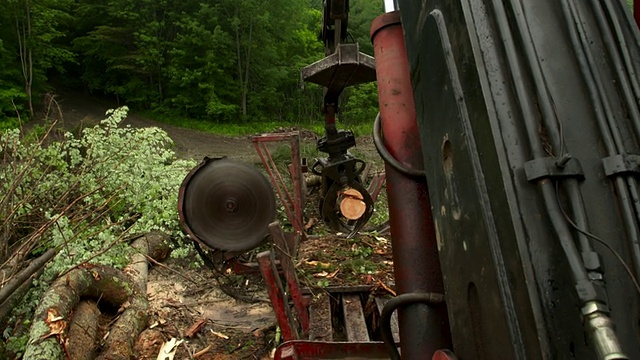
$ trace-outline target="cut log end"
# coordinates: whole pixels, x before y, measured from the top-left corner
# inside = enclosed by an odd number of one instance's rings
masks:
[[[352,188],[342,191],[342,198],[340,202],[340,211],[343,216],[347,219],[352,220],[356,220],[362,217],[366,210],[366,206],[363,195],[358,191]]]

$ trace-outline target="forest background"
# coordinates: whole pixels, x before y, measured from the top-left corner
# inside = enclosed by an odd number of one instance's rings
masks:
[[[110,100],[153,118],[176,124],[195,120],[217,126],[232,123],[274,122],[281,125],[321,123],[322,89],[313,85],[301,86],[299,69],[323,58],[323,46],[319,38],[322,14],[322,0],[3,0],[0,4],[0,129],[14,127],[34,116],[51,95],[80,93]],[[377,96],[375,83],[349,89],[342,98],[342,121],[347,124],[371,123],[377,111]],[[383,1],[352,0],[350,4],[349,39],[360,43],[361,51],[372,54],[369,32],[370,22],[383,11]]]

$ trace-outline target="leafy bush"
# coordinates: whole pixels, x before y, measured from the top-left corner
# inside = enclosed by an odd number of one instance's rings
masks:
[[[161,230],[176,235],[180,233],[177,212],[177,194],[181,181],[196,162],[175,159],[171,138],[160,128],[135,128],[119,126],[126,116],[128,109],[124,107],[107,112],[108,117],[95,127],[85,129],[78,138],[69,132],[59,133],[52,125],[40,138],[33,140],[16,129],[0,133],[0,264],[18,264],[51,248],[56,248],[59,254],[48,264],[43,276],[13,315],[25,316],[31,311],[48,283],[59,274],[85,261],[120,267],[127,263],[129,251],[128,240],[151,230]],[[3,332],[5,338],[18,335],[6,328]]]
[[[378,100],[377,83],[366,83],[347,89],[345,92],[347,96],[346,101],[341,110],[342,114],[341,118],[344,124],[350,126],[358,124],[373,124],[374,121],[378,112],[379,105]]]

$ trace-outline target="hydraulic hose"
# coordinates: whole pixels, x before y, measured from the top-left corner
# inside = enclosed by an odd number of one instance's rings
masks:
[[[619,129],[610,117],[604,115],[613,113],[612,105],[607,99],[606,91],[603,82],[603,74],[600,72],[590,48],[582,17],[572,1],[562,1],[563,11],[568,21],[568,28],[572,43],[575,50],[579,65],[589,91],[594,108],[597,122],[608,156],[625,153],[622,137]],[[618,196],[626,232],[630,239],[633,263],[636,274],[640,274],[640,248],[638,244],[640,237],[635,215],[632,205],[633,201],[627,184],[629,180],[617,175],[613,180]]]
[[[557,115],[553,101],[550,94],[547,82],[544,76],[540,62],[531,59],[538,59],[538,54],[526,19],[521,1],[511,1],[513,10],[526,56],[528,66],[531,72],[535,90],[542,114],[542,120],[545,126],[546,133],[550,136],[553,148],[558,149],[557,157],[565,154],[563,135],[561,131],[562,127]],[[584,229],[588,231],[588,224],[586,220],[586,213],[576,179],[565,179],[566,188],[576,223]],[[590,239],[583,234],[578,235],[581,253],[588,253],[593,252],[593,247]]]
[[[381,115],[378,113],[374,122],[373,131],[373,141],[377,151],[385,163],[389,165],[399,172],[408,176],[418,178],[426,176],[424,170],[419,170],[410,168],[401,163],[396,159],[393,156],[388,150],[383,141],[382,136]]]
[[[575,284],[587,280],[587,275],[566,223],[562,220],[562,216],[558,217],[559,211],[555,200],[554,187],[551,181],[545,178],[538,181],[538,185],[543,195],[544,202],[553,226],[556,232],[569,264]],[[534,158],[541,158],[546,156],[538,134],[538,126],[537,121],[533,114],[536,113],[530,100],[530,95],[522,81],[514,81],[514,85],[522,112],[525,127],[529,142]],[[493,2],[499,29],[504,41],[507,45],[505,49],[507,55],[509,67],[515,80],[524,78],[524,72],[520,63],[519,57],[514,46],[508,46],[515,43],[509,26],[508,19],[504,6],[501,1],[495,1]]]
[[[628,45],[621,27],[622,20],[618,15],[613,7],[613,3],[605,0],[604,4],[610,19],[610,23],[613,27],[618,44],[618,49],[621,53],[627,75],[632,87],[635,98],[640,100],[640,83],[637,78],[637,74],[634,68],[629,50]]]
[[[380,320],[380,327],[383,340],[392,360],[400,360],[402,359],[397,349],[391,330],[391,318],[393,314],[399,307],[414,304],[420,303],[428,305],[436,305],[444,302],[444,295],[435,293],[409,293],[399,295],[393,298],[386,303],[381,313]]]
[[[603,38],[603,42],[609,52],[609,56],[614,66],[615,71],[618,78],[618,84],[622,91],[623,97],[626,103],[628,112],[636,134],[636,139],[640,138],[640,113],[636,105],[629,77],[625,75],[625,67],[615,47],[615,42],[610,28],[604,16],[604,10],[600,4],[601,0],[591,0],[592,7]],[[635,85],[637,86],[637,81]]]
[[[550,221],[567,260],[582,306],[582,314],[585,321],[597,318],[598,326],[606,327],[605,331],[596,331],[596,326],[588,328],[596,346],[596,351],[601,358],[625,359],[607,313],[606,309],[586,310],[588,304],[599,304],[595,290],[587,295],[579,289],[594,286],[590,281],[567,221],[563,216],[551,178],[544,178],[537,180]],[[554,147],[560,151],[564,150],[558,121],[541,68],[527,21],[524,15],[522,4],[517,0],[510,0],[511,9],[515,17],[521,42],[525,52],[528,66],[534,85],[541,112],[543,124],[552,141]],[[513,84],[521,107],[526,131],[534,159],[546,157],[539,134],[531,95],[520,81],[516,80]],[[522,79],[524,71],[515,47],[515,43],[508,20],[507,14],[502,1],[493,1],[499,31],[505,46],[508,64],[514,79]],[[582,201],[571,201],[573,213],[577,213],[582,222],[586,219]],[[576,184],[567,188],[570,198],[580,196],[579,190]],[[582,251],[591,251],[590,239],[581,238]]]

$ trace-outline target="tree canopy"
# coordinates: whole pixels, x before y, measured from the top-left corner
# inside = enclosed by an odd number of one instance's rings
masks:
[[[219,122],[266,120],[301,122],[319,120],[322,90],[314,86],[300,87],[299,69],[323,57],[322,43],[318,39],[321,23],[321,0],[212,0],[207,2],[191,0],[6,0],[0,3],[0,127],[12,126],[19,113],[22,117],[32,116],[45,93],[74,90],[114,99],[136,109]],[[351,0],[350,26],[351,38],[360,43],[362,51],[372,54],[368,34],[371,20],[382,12],[382,1]],[[370,86],[348,92],[357,102],[350,105],[352,117],[365,116],[361,106],[369,106],[375,98],[375,87]]]

